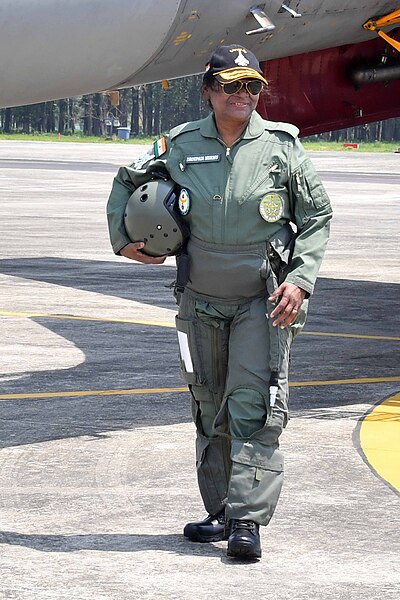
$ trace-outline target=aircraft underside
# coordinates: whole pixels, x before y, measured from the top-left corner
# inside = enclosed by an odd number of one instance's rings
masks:
[[[398,116],[400,112],[400,64],[394,50],[380,38],[357,44],[353,44],[272,60],[263,65],[264,73],[270,84],[266,93],[260,100],[258,110],[264,118],[295,123],[300,129],[303,136],[354,126]]]
[[[145,0],[68,0],[3,0],[0,4],[0,107],[11,107],[171,79],[202,72],[212,50],[220,44],[240,43],[251,49],[263,63],[266,78],[271,82],[267,94],[258,106],[261,113],[271,119],[295,122],[306,135],[400,115],[400,44],[396,29],[400,24],[399,3],[392,0],[340,0],[270,0],[257,6],[252,0],[164,0],[155,4]]]

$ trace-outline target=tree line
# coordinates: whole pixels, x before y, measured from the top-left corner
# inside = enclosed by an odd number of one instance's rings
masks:
[[[147,84],[119,91],[119,105],[113,106],[110,94],[97,93],[25,106],[0,109],[0,131],[4,133],[20,132],[25,133],[58,133],[62,135],[73,135],[79,133],[83,135],[105,137],[114,135],[118,126],[129,127],[131,136],[157,136],[179,123],[203,118],[209,111],[200,94],[201,82],[201,74],[171,81],[166,90],[161,83]],[[359,142],[381,141],[390,142],[400,140],[400,117],[321,134],[318,139],[341,142],[350,139]]]
[[[0,109],[0,130],[4,133],[20,132],[25,133],[59,133],[63,135],[72,135],[79,132],[88,136],[106,136],[109,132],[110,122],[125,127],[129,124],[131,135],[155,136],[168,130],[176,124],[205,117],[209,111],[200,96],[201,75],[170,81],[168,89],[164,89],[161,83],[150,84],[124,89],[119,92],[119,104],[114,106],[108,93],[98,93],[18,107]]]

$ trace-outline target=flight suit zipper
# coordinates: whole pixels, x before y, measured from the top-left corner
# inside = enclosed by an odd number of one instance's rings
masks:
[[[216,390],[219,390],[221,385],[221,372],[220,374],[221,368],[220,356],[219,339],[219,332],[217,328],[212,328],[212,354],[214,369],[214,385]]]
[[[233,146],[227,147],[222,140],[218,138],[218,140],[225,148],[225,156],[226,160],[225,171],[224,191],[225,205],[225,209],[221,216],[221,224],[220,231],[221,241],[223,244],[226,240],[225,232],[226,220],[229,204],[231,198],[230,187],[230,182],[231,172],[233,161],[231,157],[232,148],[241,140],[238,140],[231,145]]]

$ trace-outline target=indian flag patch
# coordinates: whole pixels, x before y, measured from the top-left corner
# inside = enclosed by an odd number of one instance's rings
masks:
[[[155,157],[157,158],[163,155],[166,151],[167,150],[166,139],[167,138],[163,137],[153,143]]]

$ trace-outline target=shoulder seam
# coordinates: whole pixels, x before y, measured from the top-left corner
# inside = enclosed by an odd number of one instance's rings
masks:
[[[283,122],[279,122],[265,121],[265,127],[267,130],[274,131],[278,130],[279,131],[284,131],[290,135],[294,138],[298,137],[299,132],[299,128],[292,124]]]
[[[190,122],[184,123],[173,128],[170,132],[169,136],[171,140],[178,136],[179,135],[190,131],[194,131],[200,129],[200,121],[192,121],[194,122]]]

